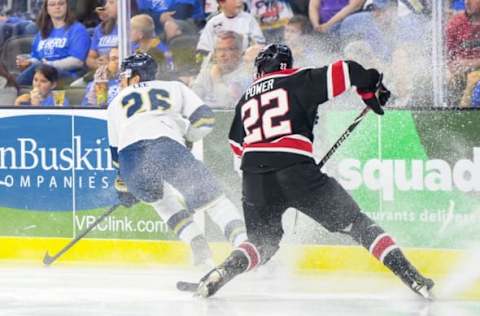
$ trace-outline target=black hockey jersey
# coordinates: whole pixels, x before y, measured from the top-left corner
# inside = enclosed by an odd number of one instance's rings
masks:
[[[237,104],[229,135],[229,141],[234,154],[242,158],[242,170],[249,172],[260,173],[274,171],[296,163],[313,160],[313,130],[316,119],[318,106],[348,90],[352,86],[357,87],[357,91],[366,98],[371,96],[378,81],[379,73],[373,69],[367,70],[357,63],[352,61],[339,61],[321,68],[310,68],[292,69],[271,73],[257,80],[249,86]]]

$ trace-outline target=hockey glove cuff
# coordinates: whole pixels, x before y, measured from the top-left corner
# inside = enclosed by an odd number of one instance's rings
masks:
[[[391,93],[382,83],[383,75],[384,74],[380,74],[376,85],[374,91],[365,91],[359,90],[358,92],[361,97],[366,105],[373,110],[376,114],[381,115],[385,114],[382,108],[387,102],[390,97]]]
[[[139,201],[132,193],[128,192],[128,189],[124,181],[118,175],[116,179],[115,178],[114,186],[117,192],[117,197],[119,201],[120,204],[125,207],[129,208],[138,203]]]

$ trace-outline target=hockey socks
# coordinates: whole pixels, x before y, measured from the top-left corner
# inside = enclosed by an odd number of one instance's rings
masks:
[[[378,225],[365,214],[360,213],[351,225],[342,231],[342,232],[350,235],[396,275],[411,289],[416,293],[426,298],[430,298],[430,289],[434,286],[434,282],[430,279],[423,277],[413,266],[404,255],[392,237],[388,234]]]
[[[211,252],[206,239],[199,227],[194,221],[191,213],[185,209],[185,205],[183,205],[181,198],[169,185],[165,184],[164,189],[164,199],[151,203],[150,204],[162,219],[175,234],[177,238],[192,246],[193,260],[194,265],[211,264]]]
[[[204,207],[207,213],[215,224],[217,224],[223,232],[226,239],[230,241],[234,247],[238,246],[247,239],[247,237],[244,223],[237,209],[233,203],[224,195],[223,195],[208,205]]]

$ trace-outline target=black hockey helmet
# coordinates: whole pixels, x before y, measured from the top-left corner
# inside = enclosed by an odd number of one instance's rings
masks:
[[[137,53],[126,58],[122,61],[121,68],[122,74],[128,78],[130,78],[136,75],[140,75],[141,81],[150,81],[155,79],[158,67],[156,61],[149,54],[143,53]]]
[[[268,73],[285,69],[292,68],[293,62],[293,58],[292,53],[290,49],[287,45],[281,44],[269,44],[261,50],[255,59],[254,63],[257,77],[264,73]]]

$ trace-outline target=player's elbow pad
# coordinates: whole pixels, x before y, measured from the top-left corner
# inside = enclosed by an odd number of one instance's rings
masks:
[[[206,127],[195,128],[191,126],[190,126],[187,131],[185,138],[187,141],[194,142],[198,141],[204,137],[212,131],[213,127]]]
[[[213,128],[215,123],[215,119],[213,111],[206,105],[202,105],[189,117],[190,125],[187,130],[185,137],[188,141],[195,142],[201,139],[211,132]]]

